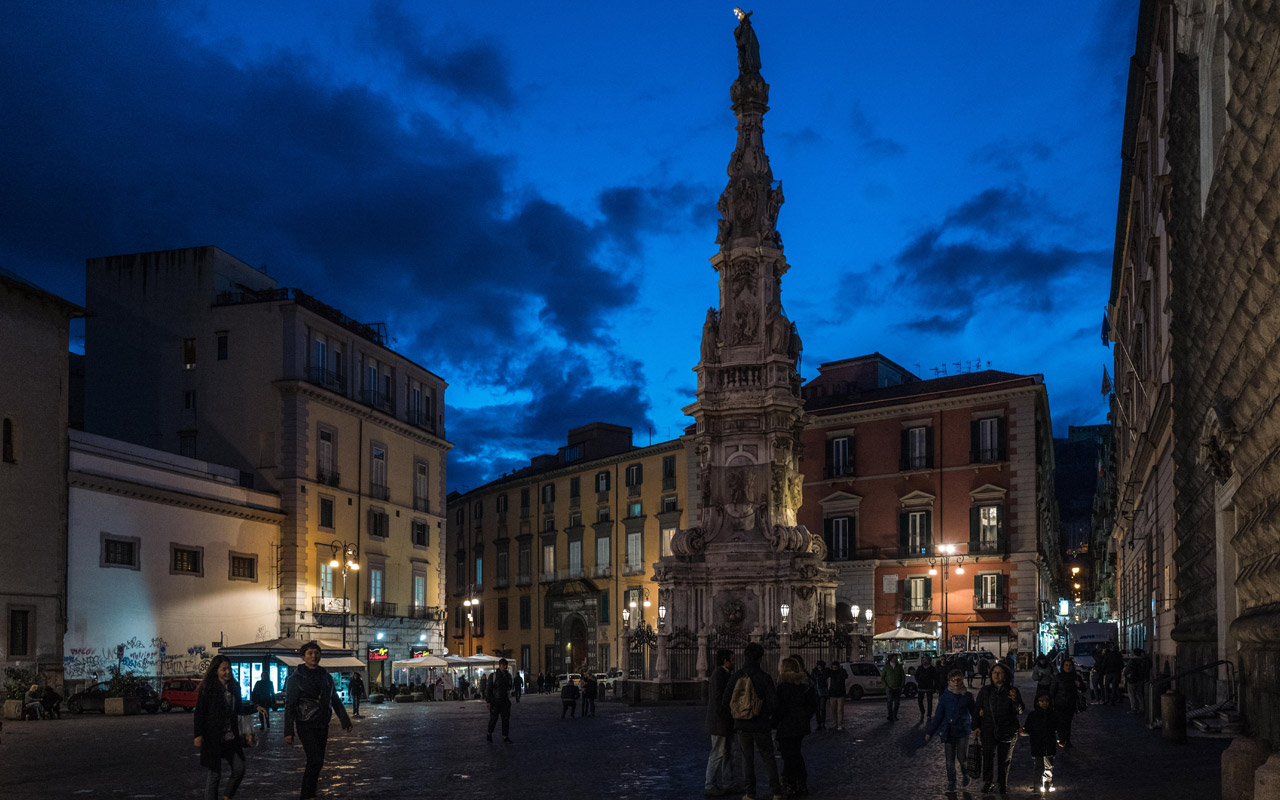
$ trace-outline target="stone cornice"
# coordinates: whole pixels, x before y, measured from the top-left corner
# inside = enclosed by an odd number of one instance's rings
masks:
[[[274,382],[283,393],[300,395],[332,407],[352,416],[373,422],[397,434],[447,453],[454,447],[453,443],[430,434],[424,430],[408,424],[392,416],[300,379],[282,379]]]
[[[809,428],[825,428],[837,425],[848,425],[877,420],[902,417],[931,412],[953,410],[985,403],[1001,402],[1028,396],[1044,395],[1046,391],[1043,384],[1032,384],[994,391],[974,391],[958,395],[913,402],[901,402],[900,398],[868,402],[863,404],[851,403],[848,410],[826,413],[826,408],[806,412],[811,422]]]
[[[156,503],[229,516],[252,521],[278,525],[287,517],[284,512],[262,507],[242,505],[232,502],[160,487],[151,486],[89,473],[73,471],[69,473],[69,487],[143,500]]]

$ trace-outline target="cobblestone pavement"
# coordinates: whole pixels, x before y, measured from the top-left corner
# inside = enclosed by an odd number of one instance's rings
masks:
[[[630,708],[617,701],[600,702],[597,718],[561,720],[558,697],[531,695],[513,709],[512,745],[485,743],[486,708],[481,702],[404,704],[366,708],[352,735],[333,727],[321,789],[321,798],[627,798],[699,798],[709,741],[703,733],[701,707]],[[119,718],[68,715],[58,722],[7,722],[0,750],[0,798],[190,798],[200,796],[203,779],[192,737],[189,712]],[[1194,738],[1182,746],[1168,744],[1119,707],[1092,707],[1076,720],[1074,749],[1058,757],[1058,798],[1209,800],[1219,797],[1219,760],[1227,741]],[[904,701],[898,723],[886,722],[883,701],[868,699],[847,705],[845,732],[818,732],[804,740],[812,798],[941,798],[944,786],[941,746],[912,747],[920,735],[915,700]],[[296,798],[303,766],[302,748],[283,744],[279,713],[263,744],[248,751],[248,770],[239,798]],[[1030,749],[1023,738],[1015,751],[1011,797],[1033,798]],[[983,800],[975,783],[955,800]]]

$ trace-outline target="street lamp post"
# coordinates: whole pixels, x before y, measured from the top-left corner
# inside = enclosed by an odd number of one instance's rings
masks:
[[[349,601],[347,597],[347,576],[349,571],[359,571],[358,552],[356,544],[334,539],[330,542],[331,552],[331,560],[328,565],[335,570],[341,565],[343,582],[343,648],[348,650],[347,639],[347,632],[349,612]]]
[[[941,625],[939,647],[939,656],[950,648],[947,620],[948,606],[948,597],[946,587],[949,567],[953,562],[956,566],[955,574],[960,575],[964,574],[963,562],[965,557],[958,554],[956,545],[948,543],[938,544],[936,555],[929,558],[930,569],[928,573],[931,577],[937,575],[940,565],[942,581],[942,609],[940,613]]]
[[[464,601],[467,624],[467,656],[472,655],[471,651],[472,643],[474,619],[474,614],[473,609],[479,606],[480,601],[474,597],[470,597]]]
[[[856,603],[850,607],[850,611],[853,622],[853,638],[856,643],[856,651],[854,654],[855,660],[861,661],[861,634],[859,633],[861,608]]]

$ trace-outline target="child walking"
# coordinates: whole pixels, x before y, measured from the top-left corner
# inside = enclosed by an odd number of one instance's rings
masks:
[[[961,670],[953,669],[947,674],[947,688],[939,697],[935,712],[925,731],[925,742],[929,741],[936,732],[944,744],[947,781],[947,791],[954,791],[956,787],[956,761],[961,764],[962,785],[967,786],[972,778],[965,768],[967,744],[973,732],[973,722],[978,718],[974,695],[967,690],[965,675]]]
[[[1030,740],[1031,751],[1035,761],[1035,774],[1040,775],[1038,791],[1043,792],[1054,792],[1053,781],[1054,760],[1058,744],[1056,715],[1052,708],[1048,694],[1039,694],[1036,699],[1036,707],[1027,716],[1024,726]],[[1037,787],[1033,785],[1030,790],[1036,791]]]

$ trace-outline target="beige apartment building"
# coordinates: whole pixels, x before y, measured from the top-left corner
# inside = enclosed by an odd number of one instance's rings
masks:
[[[445,456],[452,445],[444,439],[444,380],[389,348],[382,324],[363,324],[300,290],[280,287],[273,278],[213,246],[90,259],[87,263],[86,429],[95,433],[239,469],[241,485],[279,493],[285,517],[269,574],[279,598],[280,635],[336,640],[370,662],[370,680],[383,680],[382,661],[409,655],[411,649],[442,649],[444,596],[441,574]]]
[[[670,552],[670,538],[686,523],[689,467],[687,450],[680,439],[636,449],[629,427],[596,423],[569,430],[567,443],[557,454],[535,457],[530,466],[467,493],[450,495],[448,547],[450,558],[449,590],[451,622],[448,639],[450,652],[501,654],[513,659],[520,670],[566,672],[586,666],[594,670],[627,666],[625,627],[657,626],[658,605],[652,563]]]
[[[0,608],[4,615],[0,635],[0,670],[11,667],[42,673],[48,682],[61,684],[63,640],[66,628],[66,608],[68,401],[68,332],[70,320],[83,315],[82,309],[0,268],[0,353],[6,354],[0,361],[0,520]]]

